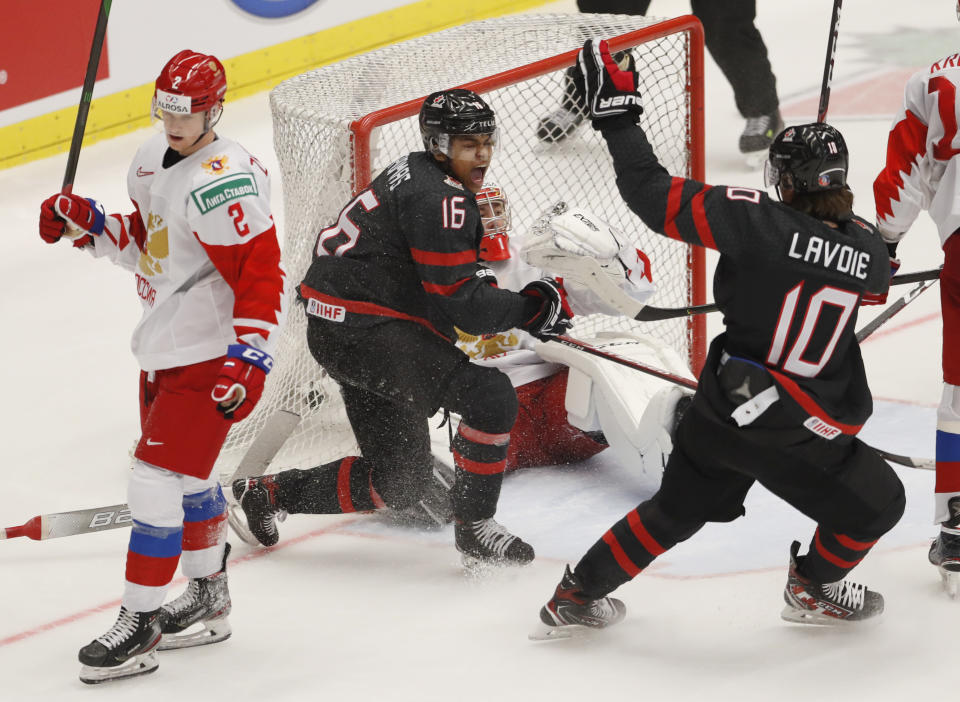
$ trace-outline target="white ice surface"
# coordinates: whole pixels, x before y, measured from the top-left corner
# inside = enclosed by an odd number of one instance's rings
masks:
[[[539,551],[534,565],[475,582],[462,575],[450,533],[425,534],[388,528],[371,516],[293,517],[282,525],[282,543],[270,552],[237,545],[230,565],[234,637],[221,645],[162,654],[158,673],[90,690],[77,680],[76,650],[111,625],[119,602],[127,534],[124,530],[41,542],[18,539],[0,545],[0,700],[130,699],[139,701],[213,698],[237,700],[610,700],[628,697],[649,700],[898,700],[951,694],[955,667],[950,656],[960,605],[944,598],[924,552],[931,534],[932,473],[897,467],[909,495],[906,515],[854,574],[886,596],[887,610],[878,625],[864,630],[827,630],[789,626],[778,619],[789,541],[810,539],[812,524],[759,487],[749,495],[746,519],[708,527],[617,592],[629,608],[625,623],[587,642],[530,643],[525,637],[562,572],[615,520],[646,496],[626,470],[601,455],[578,467],[529,470],[506,479],[498,517]],[[0,364],[0,436],[5,468],[0,510],[2,526],[17,525],[40,513],[123,502],[129,451],[138,434],[137,369],[126,342],[140,312],[127,273],[61,246],[47,246],[35,235],[38,204],[60,186],[65,154],[0,172],[0,208],[5,226],[0,272],[0,322],[5,360]],[[931,63],[960,42],[953,4],[945,0],[849,2],[844,9],[831,108],[851,150],[851,180],[860,214],[872,216],[872,180],[881,167],[891,110],[854,119],[843,116],[844,88],[865,75]],[[931,457],[941,372],[937,288],[921,297],[863,346],[878,409],[862,434],[867,441],[895,452]],[[830,8],[829,0],[794,3],[758,0],[759,16],[785,108],[818,94]],[[744,169],[734,146],[742,124],[719,69],[707,62],[707,165],[709,182],[759,185],[760,173]],[[139,132],[84,149],[74,191],[101,199],[111,211],[130,209],[123,182],[129,158],[148,134]],[[273,153],[267,95],[229,102],[220,128],[279,173]],[[933,267],[942,261],[933,226],[923,214],[900,249],[905,272]],[[665,16],[687,12],[686,0],[653,0],[652,12]],[[283,224],[279,178],[275,178],[274,209]],[[540,11],[569,11],[573,0],[562,0]]]

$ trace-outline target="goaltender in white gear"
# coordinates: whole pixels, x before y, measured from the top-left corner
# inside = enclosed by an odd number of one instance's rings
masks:
[[[495,366],[510,377],[520,399],[520,413],[512,434],[508,469],[576,461],[609,447],[641,488],[655,490],[672,447],[671,435],[676,423],[676,409],[685,392],[675,385],[557,343],[540,342],[520,330],[480,338],[461,333],[458,345],[477,363]],[[509,207],[501,186],[488,182],[477,198],[485,228],[481,257],[496,276],[499,286],[517,290],[546,274],[561,276],[576,322],[589,314],[634,315],[654,293],[647,257],[599,217],[583,209],[559,203],[536,222],[528,236],[509,236]],[[615,349],[616,354],[687,377],[692,376],[678,353],[655,339],[618,332],[605,332],[585,340],[595,347]],[[565,392],[561,396],[548,385],[565,373]],[[543,423],[568,425],[566,434],[561,427],[544,427]],[[591,451],[587,437],[600,441]],[[552,453],[543,449],[545,443],[550,443]]]

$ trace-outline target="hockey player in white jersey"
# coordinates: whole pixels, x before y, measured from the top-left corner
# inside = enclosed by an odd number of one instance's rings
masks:
[[[475,362],[496,367],[509,376],[517,392],[520,408],[511,437],[506,469],[565,464],[583,460],[609,447],[628,470],[637,487],[655,490],[672,445],[671,436],[678,404],[685,393],[673,384],[556,343],[542,343],[519,329],[480,338],[460,332],[458,344]],[[528,282],[559,271],[543,270],[527,261],[556,260],[557,254],[576,261],[584,257],[596,259],[627,300],[646,302],[654,293],[650,263],[646,256],[594,213],[562,203],[538,220],[527,235],[511,235],[510,205],[502,185],[488,181],[476,197],[485,229],[479,256],[494,273],[499,286],[518,291]],[[595,345],[614,344],[617,354],[688,377],[693,377],[677,352],[650,337],[610,331],[606,337],[586,340]],[[620,315],[620,311],[589,288],[569,278],[563,280],[568,301],[575,314],[574,323],[591,314]]]
[[[186,50],[174,55],[156,79],[152,113],[164,130],[140,147],[127,174],[128,192],[136,207],[133,213],[106,215],[100,203],[70,194],[54,194],[41,205],[40,236],[49,244],[68,237],[75,246],[132,271],[143,314],[132,337],[132,349],[141,368],[140,393],[141,434],[127,488],[133,523],[126,561],[126,583],[119,617],[113,627],[80,650],[81,680],[91,683],[143,674],[157,669],[157,650],[207,644],[226,639],[231,632],[227,619],[231,606],[226,574],[225,501],[212,467],[231,424],[247,416],[259,399],[272,359],[277,329],[284,319],[284,275],[269,201],[270,185],[266,170],[243,147],[214,133],[227,87],[224,68],[216,57]],[[179,561],[189,581],[186,592],[166,605],[162,603]]]
[[[940,274],[941,310],[943,325],[942,364],[944,385],[939,406],[936,439],[935,521],[941,525],[940,532],[929,551],[929,561],[938,567],[948,593],[955,598],[960,592],[960,147],[957,128],[960,112],[957,91],[960,86],[960,56],[960,52],[940,60],[912,75],[905,85],[903,107],[895,119],[888,137],[886,164],[874,183],[877,225],[890,251],[892,274],[899,266],[896,251],[897,245],[923,209],[927,210],[937,227],[945,262]]]

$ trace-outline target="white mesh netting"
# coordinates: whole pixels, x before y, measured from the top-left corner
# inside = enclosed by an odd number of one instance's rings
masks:
[[[353,194],[353,179],[359,164],[354,157],[351,123],[370,113],[422,97],[436,90],[464,85],[579,48],[587,37],[617,37],[658,23],[657,19],[629,15],[516,15],[468,24],[361,55],[284,81],[271,92],[275,147],[281,165],[285,214],[283,255],[292,297],[310,262],[317,231],[333,222]],[[478,89],[496,111],[501,139],[490,172],[510,196],[514,230],[523,231],[560,198],[595,212],[635,240],[651,259],[657,306],[678,307],[690,304],[691,286],[688,247],[648,232],[619,196],[606,143],[587,123],[559,143],[542,143],[536,136],[538,121],[560,105],[564,87],[564,69],[537,76],[512,72],[509,78]],[[255,413],[232,429],[217,465],[221,475],[228,475],[274,410],[287,409],[301,414],[304,419],[274,461],[274,468],[307,467],[345,455],[356,449],[336,386],[317,366],[306,347],[305,314],[291,299],[289,317],[280,339],[276,363]],[[689,63],[690,37],[683,31],[650,41],[640,36],[631,39],[644,101],[643,124],[660,160],[671,173],[690,175],[691,157],[690,128],[691,95]],[[373,130],[369,172],[373,175],[404,153],[422,148],[414,113]],[[643,324],[642,333],[653,334],[689,357],[692,339],[685,319]],[[587,338],[598,329],[629,329],[638,323],[600,316],[579,321],[571,334]]]

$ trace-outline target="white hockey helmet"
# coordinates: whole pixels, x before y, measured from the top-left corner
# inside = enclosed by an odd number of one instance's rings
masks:
[[[484,231],[479,248],[479,258],[484,261],[502,261],[510,258],[509,241],[509,230],[511,226],[510,210],[507,198],[501,185],[488,178],[476,196]]]

